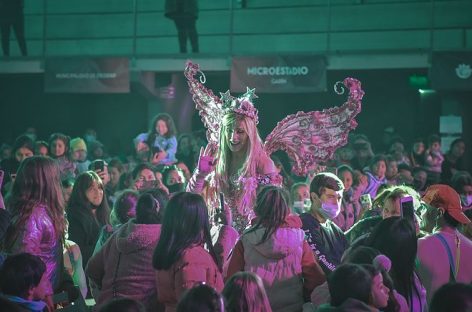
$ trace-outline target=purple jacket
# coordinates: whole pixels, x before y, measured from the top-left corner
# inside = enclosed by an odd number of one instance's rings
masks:
[[[46,271],[48,278],[51,283],[52,287],[56,287],[61,273],[60,263],[62,256],[62,246],[59,238],[56,234],[53,222],[49,216],[45,205],[37,205],[33,210],[30,216],[21,228],[17,228],[18,215],[13,217],[12,224],[15,228],[16,235],[12,244],[8,245],[8,252],[16,254],[24,252],[39,256],[46,266]],[[53,293],[51,288],[49,293]]]

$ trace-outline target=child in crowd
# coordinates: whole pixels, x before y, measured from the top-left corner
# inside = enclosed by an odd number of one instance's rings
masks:
[[[250,272],[238,272],[231,277],[226,283],[222,293],[226,301],[226,312],[258,312],[262,311],[267,312],[272,312],[272,310],[261,278],[257,274]]]
[[[337,175],[343,183],[344,187],[343,197],[341,206],[341,210],[337,217],[332,220],[344,231],[348,231],[352,226],[358,219],[362,210],[362,208],[359,200],[361,194],[359,189],[353,187],[354,177],[354,172],[352,168],[346,165],[342,165],[337,168]]]
[[[223,298],[221,294],[212,287],[203,283],[201,283],[186,291],[179,302],[177,308],[177,312],[185,312],[189,311],[198,312],[225,312],[225,307]]]
[[[375,155],[372,159],[367,170],[366,169],[365,173],[368,179],[368,184],[366,189],[364,190],[364,194],[370,194],[371,198],[375,198],[377,194],[377,191],[380,185],[388,183],[385,175],[387,166],[386,162],[386,158],[382,155]]]
[[[75,177],[76,167],[75,163],[71,159],[69,154],[70,146],[69,147],[70,138],[64,134],[60,133],[55,133],[50,136],[49,140],[50,152],[50,156],[55,159],[59,166],[60,171],[62,179],[69,177]]]
[[[90,164],[90,160],[87,159],[87,146],[85,142],[82,138],[78,137],[73,139],[70,142],[70,146],[71,160],[74,161],[76,168],[77,174],[87,171]]]
[[[294,184],[291,188],[290,194],[291,208],[291,213],[298,215],[305,212],[310,209],[311,203],[310,198],[309,185],[305,183],[299,182]]]
[[[125,173],[125,167],[121,161],[117,158],[112,158],[108,164],[108,169],[110,180],[106,187],[108,189],[109,193],[113,195],[113,198],[115,198],[115,193],[118,189],[119,185],[119,181],[122,174]]]
[[[392,185],[396,185],[399,179],[398,174],[398,165],[397,160],[393,157],[389,155],[386,158],[386,171],[385,175],[387,180],[387,184]]]
[[[375,269],[371,271],[376,275],[374,275],[362,265],[347,263],[340,266],[335,269],[328,279],[328,285],[331,298],[330,306],[324,305],[316,310],[320,312],[337,311],[345,311],[370,312],[379,311],[376,305],[380,303],[382,305],[386,303],[385,287],[381,281],[381,274]],[[375,284],[375,289],[372,288]]]
[[[27,253],[21,253],[7,257],[0,270],[0,286],[3,297],[16,306],[23,309],[19,311],[43,312],[48,306],[45,301],[49,302],[49,308],[53,311],[51,296],[48,285],[48,278],[46,272],[46,266],[42,260],[38,257]]]
[[[153,266],[157,271],[157,284],[158,300],[166,306],[166,311],[175,311],[178,301],[186,290],[191,288],[199,282],[203,282],[219,291],[223,290],[223,282],[220,269],[211,239],[207,207],[202,197],[198,194],[182,192],[174,195],[168,203],[164,216],[160,238],[153,255]]]
[[[163,113],[157,115],[153,120],[149,132],[138,135],[135,141],[145,143],[149,148],[151,152],[151,160],[152,164],[157,165],[162,164],[167,166],[176,162],[177,142],[176,135],[177,135],[173,119],[170,115]]]
[[[45,141],[36,141],[35,143],[35,147],[34,154],[36,155],[45,156],[49,156],[49,144]]]
[[[409,156],[410,165],[413,167],[420,167],[424,166],[425,162],[425,155],[424,157],[425,150],[425,146],[424,142],[422,138],[416,138],[413,143]]]
[[[95,246],[93,254],[97,253],[108,239],[119,227],[127,222],[132,218],[136,217],[136,206],[139,196],[138,192],[134,190],[129,189],[121,192],[118,195],[110,215],[110,223],[103,226],[100,231],[99,237]]]
[[[435,184],[439,182],[441,176],[442,164],[444,160],[444,157],[441,151],[441,138],[437,135],[431,135],[428,139],[428,143],[427,148],[425,152],[425,167],[428,172],[428,184]]]
[[[404,143],[402,138],[398,136],[392,139],[389,149],[389,155],[395,160],[397,164],[405,164],[410,165],[410,161],[408,157],[405,153]]]
[[[265,186],[258,193],[254,210],[257,218],[251,223],[255,224],[243,234],[234,248],[227,269],[226,279],[240,271],[249,271],[258,274],[264,282],[271,307],[275,311],[299,310],[314,288],[325,281],[325,277],[321,268],[315,260],[313,253],[305,239],[305,234],[301,228],[302,224],[298,216],[290,215],[290,209],[288,205],[288,194],[281,188],[274,186]]]

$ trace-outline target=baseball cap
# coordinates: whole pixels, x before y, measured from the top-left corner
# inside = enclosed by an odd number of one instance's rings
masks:
[[[427,204],[434,207],[442,210],[447,211],[450,216],[457,221],[462,224],[467,224],[472,222],[462,211],[461,203],[459,194],[452,188],[450,186],[441,184],[436,184],[428,187],[423,195],[422,200]]]

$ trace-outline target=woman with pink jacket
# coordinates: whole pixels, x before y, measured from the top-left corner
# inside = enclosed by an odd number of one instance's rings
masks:
[[[140,301],[148,311],[160,311],[157,300],[156,286],[152,264],[152,255],[161,233],[161,217],[168,197],[163,191],[155,189],[143,193],[139,197],[136,208],[136,218],[130,220],[117,229],[97,253],[92,256],[87,264],[86,273],[93,288],[92,292],[98,307],[117,297],[124,297]]]
[[[159,302],[165,304],[165,312],[175,311],[177,303],[185,290],[192,288],[195,284],[202,282],[214,288],[220,293],[223,288],[223,282],[216,255],[211,239],[207,208],[203,198],[198,194],[182,192],[174,195],[170,200],[166,208],[162,226],[161,235],[153,256],[153,265],[157,272],[157,289]]]
[[[309,301],[309,297],[313,289],[325,281],[325,277],[321,268],[315,260],[313,253],[304,238],[304,232],[301,228],[302,224],[298,216],[290,215],[290,209],[288,205],[288,193],[280,187],[272,186],[265,186],[257,195],[255,209],[256,219],[251,223],[255,224],[243,234],[237,243],[228,264],[226,278],[230,277],[240,271],[247,271],[255,273],[262,279],[273,311],[301,311],[304,302]]]

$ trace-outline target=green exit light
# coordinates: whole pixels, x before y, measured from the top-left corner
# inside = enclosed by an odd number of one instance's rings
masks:
[[[413,75],[409,77],[409,82],[410,86],[411,86],[418,89],[428,89],[429,84],[429,80],[426,76],[420,75]]]

